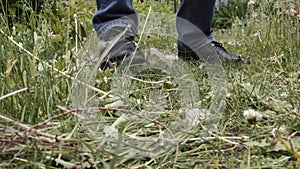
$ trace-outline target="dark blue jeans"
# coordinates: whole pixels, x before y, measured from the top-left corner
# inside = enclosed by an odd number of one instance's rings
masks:
[[[211,36],[212,28],[212,22],[214,11],[215,4],[215,0],[182,0],[177,14],[177,21],[176,25],[178,33],[178,47],[179,51],[186,51],[192,49],[200,48],[205,45],[211,42],[214,38]],[[136,13],[132,5],[132,0],[97,0],[97,4],[98,10],[95,14],[93,18],[93,25],[95,30],[101,35],[115,26],[126,26],[130,25],[132,32],[137,33],[138,31],[138,21]]]

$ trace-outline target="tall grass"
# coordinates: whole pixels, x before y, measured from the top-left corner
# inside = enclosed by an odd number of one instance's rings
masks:
[[[45,1],[39,12],[29,12],[21,14],[18,19],[14,18],[9,22],[7,9],[2,5],[0,19],[1,32],[0,41],[0,139],[1,145],[0,152],[0,168],[129,168],[294,168],[299,167],[299,152],[300,148],[299,139],[300,117],[299,113],[300,101],[300,63],[299,59],[300,51],[300,42],[299,17],[283,12],[289,7],[284,4],[279,8],[266,1],[247,6],[247,13],[245,18],[233,18],[233,24],[229,29],[214,29],[215,39],[222,41],[228,50],[236,52],[250,59],[251,65],[240,65],[224,64],[228,82],[228,91],[224,116],[218,130],[207,137],[202,135],[203,126],[191,129],[180,144],[168,149],[163,153],[159,153],[149,157],[139,156],[128,158],[123,151],[104,149],[80,126],[81,122],[77,111],[73,110],[72,89],[72,77],[76,70],[78,55],[76,47],[76,38],[81,46],[92,32],[91,20],[95,4],[90,2],[82,1],[75,2]],[[150,122],[148,126],[143,126],[134,119],[123,123],[117,128],[121,131],[128,130],[139,133],[159,133],[158,121],[166,125],[176,118],[176,112],[170,111],[160,118]],[[201,94],[205,99],[209,94],[209,89],[201,86],[206,85],[205,74],[196,63],[192,70],[199,84]],[[104,98],[100,103],[109,122],[114,123],[119,119],[119,109],[105,108],[106,104],[114,102],[109,98]],[[109,92],[112,73],[108,70],[97,75],[98,80],[95,86],[104,91]],[[148,11],[148,6],[152,3],[157,11],[162,11],[172,14],[172,7],[152,2],[134,3],[139,11]],[[170,48],[176,46],[175,41],[159,37],[152,37],[144,46],[158,45]],[[261,113],[264,117],[259,121],[251,121],[243,116],[243,111],[253,109]],[[155,76],[138,83],[136,90],[145,92],[138,96],[140,98],[151,93],[147,90],[150,85],[143,82],[159,77]],[[169,79],[165,79],[165,89],[169,91],[176,91],[176,85]],[[24,0],[24,10],[33,11],[28,3]],[[166,105],[170,107],[176,106],[176,96],[174,101]],[[78,17],[78,24],[76,29],[74,14]],[[143,99],[130,100],[137,104]],[[141,128],[134,128],[135,125]],[[11,11],[10,15],[15,14]]]

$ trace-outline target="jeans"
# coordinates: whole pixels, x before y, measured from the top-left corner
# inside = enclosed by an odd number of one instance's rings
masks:
[[[181,0],[179,9],[177,13],[176,26],[178,33],[178,50],[188,52],[192,50],[190,49],[196,50],[208,44],[213,40],[212,34],[212,21],[214,12],[215,4],[215,0]],[[93,25],[95,30],[101,35],[115,26],[126,26],[130,25],[131,31],[136,34],[138,31],[138,22],[137,15],[132,5],[132,0],[96,0],[97,4],[98,10],[94,15],[93,20]]]

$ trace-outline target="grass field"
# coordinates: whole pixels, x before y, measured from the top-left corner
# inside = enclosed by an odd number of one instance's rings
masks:
[[[0,24],[0,154],[0,168],[213,168],[227,169],[238,168],[283,168],[300,168],[300,21],[299,14],[290,13],[289,2],[276,4],[271,2],[261,1],[246,6],[247,11],[239,11],[240,6],[236,6],[235,13],[231,14],[225,9],[217,14],[215,19],[217,23],[214,35],[229,50],[249,58],[251,64],[239,65],[224,63],[226,86],[226,92],[221,96],[225,102],[221,119],[216,130],[207,131],[206,124],[202,120],[195,126],[187,127],[185,123],[178,123],[181,101],[179,96],[182,88],[169,74],[155,70],[147,72],[147,76],[125,77],[132,80],[129,86],[122,86],[111,70],[97,71],[92,64],[81,71],[83,75],[79,71],[83,61],[83,51],[98,52],[98,46],[86,43],[95,41],[91,23],[91,19],[96,7],[94,1],[54,1],[46,0],[38,11],[34,11],[31,4],[23,1],[11,6],[1,3]],[[211,84],[205,69],[200,63],[187,63],[197,87],[201,107],[208,108],[212,99]],[[172,53],[176,52],[176,38],[153,33],[141,38],[139,44],[143,48],[155,48]],[[150,0],[142,4],[134,1],[137,11],[146,15],[149,14],[149,5],[154,13],[165,13],[167,17],[173,15],[173,5],[166,5],[165,1],[159,4]],[[118,92],[126,93],[127,102],[135,108],[130,110],[119,97]],[[117,81],[119,91],[115,91],[112,86]],[[163,21],[168,26],[170,19]],[[145,138],[153,141],[149,143],[145,142]],[[177,67],[185,71],[185,67]],[[78,83],[78,79],[84,82]],[[89,73],[95,70],[94,74]]]

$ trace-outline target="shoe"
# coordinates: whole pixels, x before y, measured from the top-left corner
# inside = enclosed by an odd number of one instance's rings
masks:
[[[104,57],[102,62],[100,66],[101,70],[110,69],[115,67],[120,68],[124,68],[129,66],[131,70],[135,66],[143,65],[146,61],[144,53],[138,49],[135,48],[137,48],[135,44],[135,35],[131,32],[129,30],[125,32],[122,32],[126,29],[118,27],[106,32],[104,36],[103,34],[100,38],[102,42],[106,43],[106,47],[108,47],[113,43],[114,43],[115,39],[114,38],[118,36],[121,33],[125,33],[120,38],[109,50],[107,55],[105,56]],[[100,51],[100,58],[103,53],[104,50],[108,50],[105,48]]]
[[[212,41],[211,44],[214,48],[218,55],[227,62],[234,62],[238,64],[239,63],[248,64],[250,63],[249,60],[246,59],[242,57],[235,54],[230,53],[225,49],[221,43],[214,41]]]
[[[216,52],[219,56],[219,57],[227,62],[234,62],[237,64],[241,63],[245,64],[249,64],[250,63],[249,60],[235,54],[230,53],[225,49],[221,43],[214,41],[213,42],[212,40],[211,45],[213,48],[209,47],[206,47],[202,49],[204,50],[199,52],[203,55],[201,56],[199,56],[188,47],[186,46],[183,47],[186,48],[186,51],[178,51],[178,57],[186,61],[197,61],[201,58],[204,59],[209,55]]]

